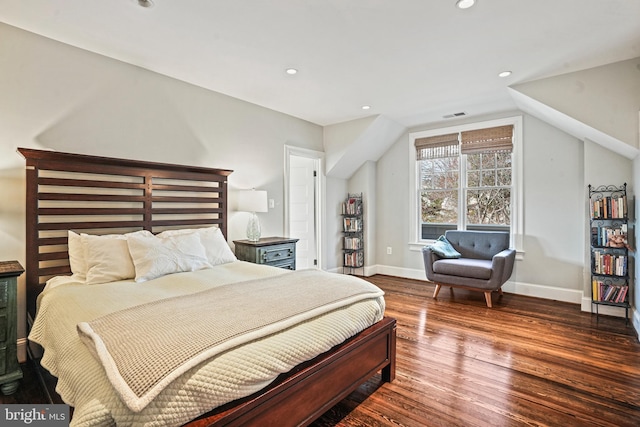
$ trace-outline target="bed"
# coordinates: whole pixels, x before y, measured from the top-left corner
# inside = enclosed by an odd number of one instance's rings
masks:
[[[31,338],[44,344],[43,365],[59,376],[57,389],[66,403],[81,402],[74,410],[74,425],[133,424],[152,422],[156,425],[308,425],[365,381],[380,371],[382,381],[393,381],[395,374],[395,320],[383,317],[384,299],[369,288],[360,291],[370,297],[345,296],[348,306],[325,303],[311,314],[301,311],[269,324],[285,325],[264,335],[269,339],[278,338],[289,344],[266,344],[263,336],[235,341],[235,335],[214,353],[198,350],[209,357],[180,364],[184,371],[151,381],[142,398],[130,405],[127,387],[112,381],[123,368],[110,371],[104,360],[115,361],[118,357],[100,352],[113,337],[100,328],[99,320],[130,322],[130,318],[118,318],[124,311],[142,325],[149,318],[132,310],[152,304],[174,307],[179,300],[185,308],[178,311],[191,319],[203,318],[199,327],[190,330],[217,337],[221,330],[205,330],[207,307],[195,308],[207,293],[215,301],[221,298],[220,292],[231,301],[238,301],[237,288],[255,295],[262,287],[289,286],[287,282],[305,282],[330,279],[365,282],[355,278],[321,272],[291,272],[230,259],[233,253],[217,253],[226,261],[215,264],[207,254],[198,253],[192,257],[211,261],[210,265],[167,272],[138,279],[138,267],[133,278],[116,277],[94,285],[80,285],[72,272],[69,249],[72,235],[82,236],[96,248],[107,250],[104,235],[136,235],[127,242],[142,242],[140,254],[148,253],[143,244],[166,235],[167,242],[185,242],[188,236],[209,234],[226,243],[227,221],[227,170],[136,161],[20,148],[19,152],[25,157],[27,170],[26,225],[27,244],[26,265],[27,310]],[[265,353],[267,348],[273,349],[272,359],[279,367],[270,371],[271,378],[253,379],[252,385],[219,399],[220,390],[208,390],[226,372],[234,371],[226,365],[215,365],[222,358],[237,363],[237,351]],[[109,398],[91,396],[87,380],[65,377],[67,368],[59,367],[56,353],[63,353],[71,344],[62,344],[57,350],[47,341],[57,329],[67,329],[67,340],[77,341],[80,335],[83,347],[70,355],[89,364],[101,383],[100,389],[115,388],[102,393]],[[354,315],[351,310],[364,313],[367,318],[341,332],[343,338],[330,337],[311,349],[301,350],[304,336],[317,337],[332,329],[342,329]],[[70,302],[83,309],[69,317],[62,306]],[[165,363],[162,359],[144,359],[156,366]],[[134,373],[145,367],[144,363],[130,368]],[[244,364],[238,371],[252,371]],[[163,353],[150,347],[150,354]],[[256,323],[265,316],[255,314]],[[113,306],[101,302],[113,299]],[[106,404],[99,399],[120,402]],[[311,326],[319,319],[321,326]],[[178,278],[180,293],[175,290]],[[231,310],[224,318],[235,315]],[[160,382],[167,388],[155,387]],[[190,309],[201,311],[187,314]],[[79,330],[69,332],[74,325]]]

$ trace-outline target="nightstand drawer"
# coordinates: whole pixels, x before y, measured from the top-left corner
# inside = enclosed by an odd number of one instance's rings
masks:
[[[291,243],[286,245],[282,245],[266,247],[258,249],[258,256],[262,263],[268,263],[279,262],[283,260],[291,259],[295,256],[295,252],[294,247]]]
[[[287,261],[279,261],[272,263],[268,263],[267,265],[284,269],[293,270],[295,270],[295,260],[291,259]]]
[[[258,241],[240,240],[234,241],[235,245],[235,254],[238,260],[245,261],[288,269],[295,270],[296,266],[296,243],[299,239],[294,239],[279,237],[262,238]]]

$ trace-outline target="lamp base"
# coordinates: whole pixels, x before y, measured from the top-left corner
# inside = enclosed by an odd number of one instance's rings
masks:
[[[248,241],[256,242],[260,239],[261,233],[261,228],[259,220],[255,212],[253,212],[249,221],[247,225],[246,233]]]

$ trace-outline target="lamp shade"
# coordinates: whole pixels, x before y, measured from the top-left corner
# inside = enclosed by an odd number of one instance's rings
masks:
[[[259,190],[249,190],[245,191],[240,191],[238,195],[238,211],[251,212],[268,212],[267,191]]]

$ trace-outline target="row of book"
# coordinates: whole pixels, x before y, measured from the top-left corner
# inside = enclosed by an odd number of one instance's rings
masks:
[[[593,273],[596,274],[622,276],[626,276],[627,272],[627,265],[628,257],[625,255],[621,255],[613,254],[597,250],[593,252]]]
[[[349,197],[346,201],[342,203],[342,215],[362,215],[362,199],[359,197]]]
[[[593,246],[601,246],[603,247],[608,246],[613,237],[617,242],[618,236],[622,236],[625,243],[627,240],[627,224],[623,224],[619,226],[597,226],[591,228],[591,241]]]
[[[363,248],[362,247],[362,239],[358,237],[344,237],[344,244],[343,249],[351,250],[355,250]]]
[[[595,200],[592,199],[590,205],[590,210],[591,218],[598,219],[618,219],[627,218],[627,199],[625,194],[620,196],[608,196]]]
[[[343,231],[346,232],[355,232],[362,231],[362,219],[358,218],[354,218],[346,217],[343,220]]]
[[[603,282],[594,279],[592,283],[593,301],[600,301],[616,303],[625,303],[629,287],[628,285],[620,285],[606,284]]]
[[[359,251],[360,252],[352,252],[344,254],[344,266],[346,267],[359,268],[364,266],[364,253]]]

